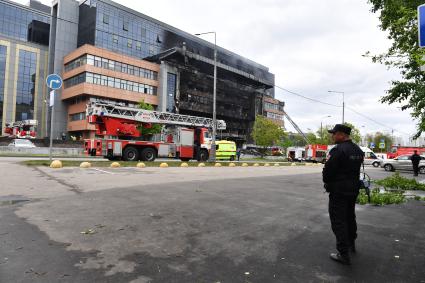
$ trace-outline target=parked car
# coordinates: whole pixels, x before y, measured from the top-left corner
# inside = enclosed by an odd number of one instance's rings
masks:
[[[381,167],[385,169],[385,171],[391,171],[400,170],[413,171],[412,161],[411,163],[410,155],[402,155],[392,159],[386,159],[382,161],[381,162]],[[425,156],[421,156],[421,160],[419,166],[419,171],[421,174],[425,174]]]
[[[7,146],[22,148],[34,148],[36,147],[30,140],[24,139],[15,139]]]

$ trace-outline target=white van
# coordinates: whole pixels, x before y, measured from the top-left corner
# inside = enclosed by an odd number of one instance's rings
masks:
[[[303,147],[288,147],[287,150],[287,156],[288,160],[293,161],[303,161],[306,159],[306,155],[305,148]]]
[[[360,147],[364,153],[365,154],[364,163],[366,165],[372,165],[375,167],[379,167],[382,160],[382,159],[377,157],[375,153],[370,149],[366,147]]]

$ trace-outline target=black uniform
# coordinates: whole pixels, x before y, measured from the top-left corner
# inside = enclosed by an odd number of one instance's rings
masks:
[[[414,175],[417,176],[418,176],[419,170],[419,164],[421,159],[420,155],[416,154],[414,154],[411,156],[411,160],[413,165]]]
[[[348,254],[349,246],[354,246],[354,242],[357,237],[357,229],[355,211],[355,205],[360,186],[360,171],[364,156],[363,151],[355,144],[350,140],[339,144],[332,149],[329,154],[330,156],[323,170],[323,180],[326,189],[329,194],[329,212],[332,229],[336,237],[338,252],[342,255]]]

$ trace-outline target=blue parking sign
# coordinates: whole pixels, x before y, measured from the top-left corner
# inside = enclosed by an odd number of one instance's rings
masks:
[[[421,47],[425,47],[425,4],[418,7],[418,22],[419,40],[419,46]]]

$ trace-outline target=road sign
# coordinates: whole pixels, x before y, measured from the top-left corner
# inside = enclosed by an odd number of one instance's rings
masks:
[[[418,7],[418,22],[419,40],[419,46],[421,47],[425,47],[425,4]]]
[[[385,149],[385,143],[382,143],[382,141],[379,145],[380,150],[381,149]]]
[[[375,143],[371,142],[370,144],[370,148],[373,149],[375,148]]]
[[[46,79],[46,83],[49,88],[55,90],[60,89],[62,86],[62,79],[59,75],[55,74],[50,74]]]

